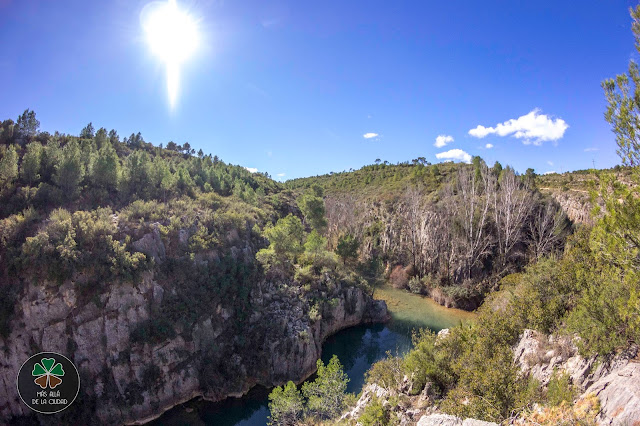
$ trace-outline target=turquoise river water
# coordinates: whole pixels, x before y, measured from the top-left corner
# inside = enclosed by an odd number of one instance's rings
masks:
[[[411,331],[420,328],[429,328],[435,332],[473,318],[475,314],[459,310],[444,308],[428,298],[386,286],[376,289],[374,297],[386,301],[392,319],[386,324],[361,325],[343,330],[328,338],[322,348],[322,359],[326,364],[333,355],[337,355],[350,379],[347,391],[357,394],[362,389],[365,373],[372,364],[385,357],[387,351],[402,354],[411,348]],[[268,403],[268,389],[257,387],[241,398],[232,398],[216,403],[201,401],[192,401],[171,409],[151,424],[155,425],[232,426],[265,426],[269,417]]]

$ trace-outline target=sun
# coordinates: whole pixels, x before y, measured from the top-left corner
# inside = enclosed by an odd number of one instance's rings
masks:
[[[167,75],[167,86],[170,105],[174,107],[177,96],[180,78],[180,66],[192,56],[198,47],[199,35],[197,21],[184,10],[179,7],[175,0],[155,1],[146,5],[142,12],[141,17],[142,24],[150,50],[156,56],[165,64]]]

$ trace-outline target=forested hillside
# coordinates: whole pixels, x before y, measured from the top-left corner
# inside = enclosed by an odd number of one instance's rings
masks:
[[[394,286],[409,288],[412,292],[428,294],[444,304],[472,309],[478,306],[484,294],[496,285],[500,278],[510,273],[520,271],[528,263],[561,251],[567,236],[574,228],[554,198],[539,191],[538,177],[530,170],[524,175],[519,175],[511,168],[497,163],[490,167],[479,157],[475,157],[470,165],[448,163],[431,165],[420,159],[398,165],[378,164],[364,167],[356,171],[289,181],[286,185],[296,192],[316,184],[325,190],[329,243],[335,247],[344,239],[354,238],[359,244],[359,258],[373,267],[385,269]]]
[[[292,201],[276,182],[261,174],[252,174],[243,167],[228,165],[210,155],[196,154],[187,142],[181,147],[170,141],[165,149],[146,143],[138,132],[121,141],[116,132],[101,128],[95,132],[92,123],[82,130],[79,137],[39,132],[39,123],[34,112],[27,109],[16,121],[6,119],[0,127],[0,181],[2,185],[0,195],[0,236],[0,264],[3,270],[2,315],[0,315],[0,330],[5,336],[8,332],[7,320],[24,273],[37,280],[50,279],[61,282],[86,271],[96,281],[133,277],[137,273],[149,269],[150,258],[135,250],[132,243],[154,228],[169,238],[183,229],[194,229],[185,246],[167,248],[171,257],[188,258],[213,247],[224,250],[230,232],[238,234],[237,238],[261,238],[251,230],[255,223],[261,226],[289,211]],[[96,292],[98,288],[88,287],[86,292]]]
[[[12,395],[0,408],[3,422],[27,416],[35,423],[47,421],[28,411],[15,393],[15,378],[21,363],[31,354],[47,349],[64,353],[79,367],[82,383],[80,400],[56,419],[67,424],[87,424],[97,417],[104,424],[140,421],[158,416],[167,408],[201,395],[214,401],[241,394],[258,384],[268,387],[290,380],[301,381],[313,373],[323,339],[340,329],[366,322],[386,320],[385,302],[374,302],[367,282],[326,247],[323,194],[307,194],[298,199],[268,176],[227,164],[215,157],[169,141],[165,149],[146,143],[138,133],[121,141],[115,132],[89,125],[77,136],[41,133],[34,111],[26,110],[18,119],[1,122],[0,139],[0,344],[5,356],[0,369],[0,395]]]

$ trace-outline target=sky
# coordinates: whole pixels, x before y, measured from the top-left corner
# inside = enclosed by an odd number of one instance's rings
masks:
[[[604,119],[605,101],[600,82],[626,71],[629,59],[637,59],[628,9],[635,3],[627,0],[540,1],[381,1],[177,0],[177,6],[197,24],[198,46],[181,64],[175,103],[169,102],[166,64],[152,49],[143,25],[149,0],[79,1],[0,0],[0,119],[15,118],[27,108],[35,110],[43,130],[77,135],[89,121],[97,128],[116,129],[122,137],[140,131],[146,141],[158,144],[189,142],[192,147],[282,180],[359,168],[378,159],[395,163],[423,156],[432,163],[449,160],[464,161],[477,154],[490,164],[497,161],[523,172],[530,166],[538,173],[609,167],[619,163],[614,136]]]

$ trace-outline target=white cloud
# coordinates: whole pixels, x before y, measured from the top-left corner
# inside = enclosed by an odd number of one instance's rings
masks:
[[[558,173],[555,171],[549,171],[542,173],[545,175],[554,174]]]
[[[275,176],[282,177],[283,177],[287,174],[283,173],[279,173]]]
[[[255,173],[259,170],[256,168],[245,167],[246,171],[247,170],[251,173]]]
[[[379,135],[376,133],[368,132],[370,133],[366,133],[362,136],[366,139],[369,139],[378,137]]]
[[[551,166],[552,166],[555,164],[551,161],[547,161],[547,164]]]
[[[478,125],[476,128],[469,130],[468,134],[475,137],[479,138],[483,138],[487,136],[488,134],[493,132],[493,128],[486,128],[482,125]]]
[[[494,145],[490,143],[487,143],[485,146],[486,149],[490,149],[494,147]]]
[[[453,149],[451,150],[436,154],[436,159],[449,160],[453,160],[462,161],[470,164],[472,158],[471,155],[460,149]]]
[[[440,148],[441,148],[454,141],[453,137],[449,135],[438,135],[434,144],[435,147]]]
[[[594,152],[599,150],[599,148],[591,147],[587,148],[586,149],[585,147],[584,152]]]
[[[474,137],[483,138],[490,134],[495,134],[502,137],[507,136],[511,136],[519,139],[523,139],[523,144],[529,144],[540,145],[545,141],[556,141],[562,138],[568,127],[569,127],[565,121],[559,118],[554,119],[547,115],[541,114],[539,109],[534,109],[533,111],[516,119],[512,119],[498,124],[494,127],[485,127],[479,124],[476,128],[469,130],[468,134]]]

